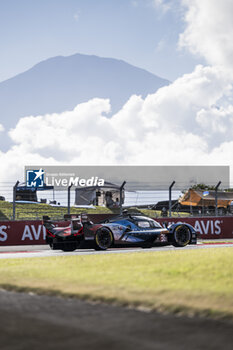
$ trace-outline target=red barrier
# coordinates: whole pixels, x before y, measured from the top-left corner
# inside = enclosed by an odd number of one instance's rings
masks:
[[[24,245],[45,244],[45,229],[43,226],[41,221],[0,221],[0,246],[17,245]],[[189,223],[195,228],[199,235],[199,238],[208,239],[216,239],[233,238],[233,217],[217,217],[193,218],[186,217],[188,218],[160,218],[156,220],[162,224],[164,223],[183,222]],[[105,219],[110,216],[107,214],[95,214],[89,215],[93,222],[97,222]],[[69,224],[67,221],[67,225]]]
[[[43,226],[41,221],[4,221],[0,223],[0,246],[17,245],[45,244],[45,236],[46,232]]]
[[[0,221],[0,246],[23,245],[36,245],[45,244],[46,231],[43,225],[41,220],[25,220],[23,221]],[[91,214],[88,215],[93,222],[98,222],[106,219],[115,215],[111,214]],[[69,225],[69,221],[60,223],[63,225]]]
[[[166,223],[169,224],[177,222],[185,222],[191,224],[195,229],[198,234],[198,237],[202,239],[216,239],[233,238],[233,217],[188,217],[184,218],[161,218],[156,220],[162,224]]]

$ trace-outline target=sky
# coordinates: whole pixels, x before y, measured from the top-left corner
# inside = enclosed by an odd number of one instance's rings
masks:
[[[37,63],[48,58],[60,55],[65,56],[77,53],[92,54],[99,56],[122,59],[129,63],[145,69],[155,74],[172,81],[180,75],[190,72],[196,64],[202,62],[201,57],[195,57],[187,50],[179,48],[177,44],[179,38],[179,34],[184,28],[183,9],[177,5],[180,1],[174,0],[164,4],[159,0],[34,0],[0,0],[0,43],[1,47],[0,64],[0,82],[7,79],[30,68]]]
[[[110,117],[105,116],[111,111],[111,100],[96,98],[76,106],[72,111],[65,111],[59,114],[49,114],[38,116],[23,116],[12,130],[4,130],[4,119],[0,119],[0,132],[8,132],[13,144],[7,151],[0,151],[1,174],[0,181],[6,181],[10,177],[17,178],[25,165],[39,164],[56,165],[60,164],[87,165],[113,164],[154,165],[231,165],[231,181],[233,185],[233,97],[232,93],[233,75],[233,23],[232,19],[233,7],[232,0],[112,0],[95,0],[71,1],[67,0],[15,1],[0,1],[1,63],[2,80],[28,68],[42,59],[57,55],[69,55],[77,52],[123,59],[130,63],[146,69],[162,77],[169,79],[173,82],[144,98],[135,95],[131,97],[118,113]]]

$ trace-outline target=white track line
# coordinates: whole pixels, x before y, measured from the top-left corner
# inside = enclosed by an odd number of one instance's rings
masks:
[[[86,255],[109,254],[115,254],[148,252],[174,251],[181,251],[197,249],[201,249],[220,248],[226,247],[233,248],[233,244],[223,244],[203,245],[199,244],[197,245],[190,245],[183,248],[177,248],[172,246],[158,247],[154,247],[149,249],[135,248],[116,248],[110,249],[106,251],[97,251],[90,249],[77,250],[73,252],[53,251],[49,249],[43,250],[39,250],[24,252],[26,251],[20,252],[21,251],[9,252],[0,252],[0,259],[5,259],[28,258],[37,258],[46,257],[69,256],[79,256]]]

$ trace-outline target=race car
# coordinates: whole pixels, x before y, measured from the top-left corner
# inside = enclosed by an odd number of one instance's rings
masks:
[[[192,226],[186,223],[176,223],[164,228],[161,224],[149,217],[141,215],[124,213],[124,214],[106,220],[99,223],[94,223],[85,215],[71,216],[67,227],[67,222],[59,226],[59,224],[50,220],[49,216],[43,217],[43,224],[46,229],[46,242],[50,245],[51,249],[55,250],[72,251],[79,248],[88,247],[92,247],[98,250],[105,250],[114,246],[130,246],[151,247],[157,243],[163,243],[170,244],[177,247],[183,247],[189,244],[196,244],[197,240],[197,236],[196,232]]]

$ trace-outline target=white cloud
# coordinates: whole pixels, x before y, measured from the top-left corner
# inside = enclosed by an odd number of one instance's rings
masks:
[[[172,1],[170,0],[131,0],[131,5],[134,7],[146,6],[147,7],[153,8],[162,12],[162,14],[166,13],[167,11],[171,9],[172,5]]]
[[[0,124],[0,132],[3,132],[5,130],[2,124]]]
[[[171,2],[167,0],[152,0],[152,4],[157,8],[162,9],[163,12],[166,12],[171,9]]]
[[[158,43],[156,47],[156,51],[158,52],[162,51],[166,48],[167,44],[166,39],[164,38],[162,38]]]
[[[109,99],[93,99],[86,103],[79,104],[73,111],[67,111],[60,114],[49,114],[42,116],[30,116],[21,118],[16,127],[8,133],[15,144],[8,152],[0,154],[0,162],[5,165],[1,172],[1,182],[11,173],[15,179],[26,164],[170,164],[211,164],[219,164],[224,160],[228,164],[232,164],[231,148],[233,137],[232,116],[233,106],[218,109],[214,107],[223,96],[229,94],[228,78],[220,68],[197,66],[194,72],[183,76],[170,85],[159,89],[155,94],[149,95],[144,99],[139,96],[132,96],[119,112],[110,118],[106,117],[111,108]],[[227,139],[223,138],[227,132]],[[222,128],[217,128],[219,123]]]
[[[11,181],[16,182],[17,180],[22,181],[24,180],[24,169],[25,165],[35,164],[39,164],[56,165],[57,163],[51,156],[45,157],[42,156],[37,152],[30,151],[24,144],[22,144],[13,147],[5,153],[0,151],[1,172],[0,173],[0,182],[7,182]]]
[[[233,63],[232,59],[233,55],[233,47],[232,43],[233,29],[232,12],[233,14],[233,4],[232,0],[182,0],[182,3],[186,8],[185,21],[187,25],[185,31],[180,36],[180,45],[188,48],[191,52],[203,56],[209,64],[224,66],[224,68],[229,70],[233,75]]]
[[[203,132],[209,140],[209,144],[211,140],[211,142],[216,145],[216,140],[219,145],[223,143],[223,142],[227,142],[232,141],[233,137],[233,106],[231,104],[226,108],[222,107],[218,108],[215,105],[208,109],[204,109],[200,110],[197,114],[196,120],[197,122],[203,130]]]

